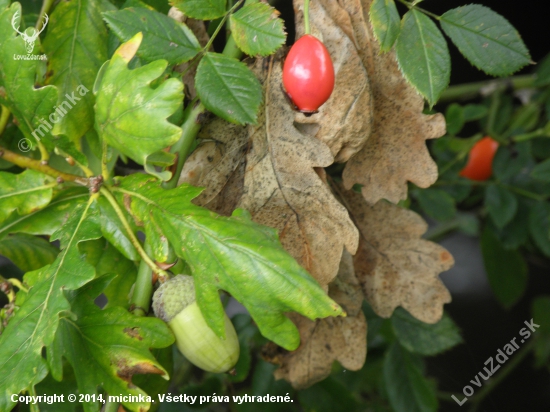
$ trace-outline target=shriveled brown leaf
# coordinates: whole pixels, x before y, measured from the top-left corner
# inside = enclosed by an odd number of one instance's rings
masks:
[[[444,304],[451,301],[451,296],[438,276],[442,272],[448,270],[454,263],[452,255],[440,245],[420,238],[427,231],[427,223],[417,214],[382,200],[372,206],[366,203],[360,194],[353,191],[346,191],[340,185],[334,186],[360,231],[360,239],[359,248],[354,257],[355,270],[366,298],[379,316],[388,318],[397,306],[402,306],[418,319],[427,323],[435,323],[441,318]]]
[[[362,194],[371,205],[383,198],[395,203],[407,197],[407,181],[411,181],[420,187],[428,187],[437,180],[437,166],[430,156],[424,140],[440,137],[445,133],[445,120],[441,114],[423,115],[424,100],[404,78],[399,69],[394,52],[380,53],[378,43],[374,36],[368,15],[372,0],[341,0],[337,2],[347,11],[353,31],[353,38],[358,47],[358,51],[369,75],[374,107],[373,113],[374,121],[371,135],[362,149],[348,161],[343,173],[344,186],[349,189],[356,183],[363,185]]]
[[[319,0],[311,3],[309,16],[313,35],[322,40],[329,52],[333,61],[335,72],[335,86],[334,91],[329,100],[320,108],[319,113],[309,117],[297,113],[295,119],[298,128],[305,133],[312,135],[326,144],[331,150],[336,162],[344,162],[362,148],[371,133],[372,119],[372,99],[368,75],[351,38],[343,32],[352,25],[347,13],[333,0]],[[297,38],[303,35],[303,0],[294,0]]]
[[[265,354],[268,360],[281,366],[273,373],[277,379],[283,378],[290,382],[295,389],[302,389],[308,387],[324,379],[330,374],[333,362],[337,360],[345,368],[351,370],[359,370],[365,362],[367,346],[366,344],[367,326],[361,307],[363,296],[360,286],[354,272],[352,256],[344,251],[337,278],[329,285],[329,296],[341,305],[347,313],[347,317],[321,319],[314,322],[298,315],[292,315],[293,320],[299,328],[301,339],[301,346],[294,352],[277,351],[274,347],[268,348]]]
[[[353,254],[357,249],[358,233],[346,210],[334,197],[329,188],[316,173],[315,168],[323,168],[333,163],[333,158],[328,147],[319,140],[299,132],[293,124],[294,112],[288,103],[281,88],[282,66],[279,56],[274,58],[260,77],[265,89],[265,103],[259,114],[257,127],[249,127],[251,149],[247,155],[243,195],[238,205],[251,213],[254,221],[277,229],[283,246],[324,287],[336,276],[344,247]]]

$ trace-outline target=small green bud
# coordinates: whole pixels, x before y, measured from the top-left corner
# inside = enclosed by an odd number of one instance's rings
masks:
[[[189,361],[204,370],[216,373],[227,372],[235,366],[239,357],[239,344],[236,332],[229,318],[224,313],[225,327],[225,340],[220,339],[207,324],[196,301],[193,277],[185,275],[178,275],[161,285],[153,295],[153,309],[156,316],[166,322],[175,335],[178,348]]]

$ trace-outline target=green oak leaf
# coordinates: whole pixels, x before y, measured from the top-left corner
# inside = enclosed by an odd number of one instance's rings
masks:
[[[22,216],[14,213],[10,217],[0,224],[0,239],[11,233],[24,233],[38,235],[51,235],[61,226],[66,222],[70,213],[76,207],[80,204],[85,204],[89,197],[89,192],[87,188],[81,187],[73,187],[57,193],[49,203],[43,208]]]
[[[423,375],[422,370],[422,361],[419,357],[408,352],[395,341],[386,352],[383,367],[383,376],[388,395],[389,402],[395,412],[436,412],[438,409],[438,401],[433,387],[429,383]]]
[[[64,356],[73,367],[80,393],[93,395],[98,393],[98,383],[108,394],[127,396],[147,395],[144,391],[132,384],[132,375],[137,374],[159,374],[168,380],[168,373],[150,352],[150,348],[164,348],[174,343],[174,336],[165,323],[159,319],[150,317],[137,317],[121,307],[112,307],[102,310],[94,304],[94,300],[105,288],[112,279],[113,275],[107,275],[94,280],[77,291],[70,291],[66,293],[72,311],[76,316],[76,321],[70,317],[62,317],[59,322],[59,328],[52,346],[51,357],[52,369],[58,370],[62,367],[61,356]],[[146,402],[121,402],[125,407],[136,412],[149,409],[150,403]],[[85,412],[94,412],[98,410],[99,402],[82,402]]]
[[[174,78],[165,81],[153,89],[149,85],[164,73],[168,62],[159,60],[131,71],[127,66],[129,61],[133,58],[142,41],[143,35],[139,32],[130,40],[119,47],[108,64],[101,71],[101,81],[93,88],[97,91],[95,108],[96,118],[95,128],[101,139],[138,163],[145,166],[146,171],[164,180],[170,179],[170,172],[157,173],[148,161],[149,156],[175,143],[181,135],[181,129],[166,120],[179,106],[183,98],[183,83]]]
[[[295,311],[311,319],[341,315],[342,309],[331,300],[319,285],[283,248],[274,229],[259,225],[251,221],[248,212],[238,209],[229,217],[221,216],[191,203],[192,199],[198,196],[202,190],[185,184],[170,190],[164,190],[154,178],[141,175],[133,175],[123,179],[116,189],[119,200],[130,204],[131,212],[147,227],[154,226],[164,233],[178,256],[187,262],[195,279],[197,302],[208,324],[219,337],[224,335],[223,309],[218,294],[218,289],[226,290],[247,308],[263,335],[290,351],[296,349],[299,343],[299,334],[295,326],[283,313]]]
[[[143,33],[143,41],[136,55],[149,62],[161,59],[167,60],[169,64],[176,64],[188,61],[197,55],[201,48],[200,44],[193,33],[186,25],[158,12],[144,8],[127,8],[123,10],[104,13],[104,17],[109,26],[121,41],[129,41],[138,31]]]
[[[9,108],[17,120],[19,127],[30,146],[34,149],[39,141],[51,152],[56,146],[82,164],[87,164],[86,158],[65,136],[52,136],[52,130],[57,118],[54,108],[58,100],[58,92],[56,87],[51,85],[43,87],[36,86],[39,69],[41,64],[40,60],[16,60],[14,56],[28,55],[22,37],[17,35],[11,24],[13,18],[16,12],[21,16],[21,5],[16,2],[9,8],[0,13],[0,103]],[[32,54],[40,49],[39,45],[36,45]]]
[[[0,255],[5,256],[23,271],[26,272],[37,270],[53,262],[57,256],[59,250],[43,238],[24,234],[15,234],[0,240]]]
[[[117,275],[102,292],[108,300],[104,308],[118,306],[128,309],[131,289],[135,282],[137,275],[137,268],[134,262],[126,258],[111,244],[104,239],[99,239],[83,242],[79,245],[79,249],[86,255],[86,261],[96,268],[96,278],[108,274],[115,274]]]
[[[394,0],[374,0],[371,4],[369,16],[373,29],[375,35],[380,45],[381,51],[386,52],[390,50],[394,44],[400,32],[400,17],[395,4]]]
[[[475,66],[487,73],[496,76],[504,76],[509,75],[532,62],[529,53],[520,36],[513,26],[503,17],[487,7],[477,4],[471,4],[446,11],[440,18],[441,27],[465,57]]]
[[[24,279],[31,287],[27,296],[0,336],[0,370],[10,372],[0,374],[0,411],[8,411],[15,405],[9,394],[19,393],[30,388],[45,377],[45,360],[42,356],[42,349],[53,342],[59,323],[60,314],[70,312],[70,306],[63,292],[77,289],[93,279],[96,274],[92,266],[83,261],[77,246],[79,242],[100,237],[97,207],[92,197],[89,202],[74,209],[66,224],[59,228],[52,236],[52,240],[59,240],[61,251],[56,259],[52,264],[34,272],[28,272]]]
[[[282,46],[286,39],[283,21],[277,17],[278,13],[275,9],[264,3],[252,3],[245,6],[231,16],[230,25],[233,38],[240,49],[247,54],[253,56],[266,56],[275,52],[278,48]]]
[[[204,20],[212,20],[222,16],[226,13],[226,0],[171,0],[170,4],[177,8],[187,16],[195,19]]]
[[[201,101],[207,109],[227,121],[238,124],[256,123],[257,113],[262,100],[262,88],[258,80],[245,64],[234,58],[217,53],[209,52],[202,59],[198,66],[195,86]]]
[[[60,121],[54,126],[53,133],[66,135],[72,141],[78,141],[94,124],[94,96],[91,92],[98,70],[107,59],[107,30],[101,16],[104,2],[100,2],[92,0],[76,0],[68,2],[60,2],[50,17],[47,35],[43,44],[44,50],[48,57],[48,64],[47,83],[57,86],[59,93],[57,104],[62,113],[67,112],[63,116],[59,115]]]
[[[398,63],[405,77],[427,100],[431,106],[435,104],[443,90],[448,86],[450,79],[450,55],[445,39],[433,21],[429,17],[418,11],[413,9],[405,14],[401,23],[401,30],[396,42],[396,54]]]
[[[15,211],[20,216],[26,215],[32,212],[43,208],[49,203],[52,197],[53,187],[56,183],[52,178],[34,170],[29,169],[19,174],[15,174],[7,172],[0,172],[0,225]]]

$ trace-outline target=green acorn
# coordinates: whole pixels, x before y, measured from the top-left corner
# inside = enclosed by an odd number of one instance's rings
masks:
[[[224,313],[225,325],[225,340],[220,339],[207,324],[196,302],[194,280],[192,276],[182,275],[177,275],[160,286],[154,294],[153,299],[153,307],[155,315],[166,322],[175,335],[177,347],[190,362],[204,370],[216,373],[227,372],[235,366],[239,357],[239,344],[236,332],[229,318]]]

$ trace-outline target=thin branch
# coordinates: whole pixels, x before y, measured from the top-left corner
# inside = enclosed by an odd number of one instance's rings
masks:
[[[56,178],[66,181],[74,182],[83,186],[88,186],[89,182],[89,179],[83,177],[62,172],[49,166],[38,160],[32,159],[28,157],[20,155],[0,146],[0,157],[22,168],[32,169]]]

